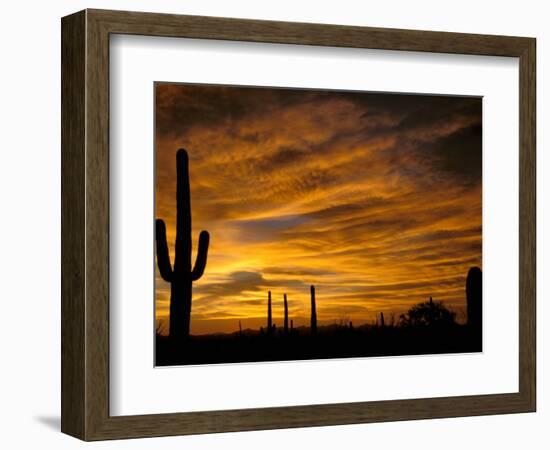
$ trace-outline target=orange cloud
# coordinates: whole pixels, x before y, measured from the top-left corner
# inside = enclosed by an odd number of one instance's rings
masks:
[[[282,314],[282,295],[288,293],[290,314],[298,327],[309,320],[309,284],[316,284],[318,321],[327,323],[346,319],[358,324],[372,321],[381,312],[398,315],[432,295],[464,316],[464,282],[469,266],[481,266],[482,205],[481,188],[481,98],[470,98],[187,85],[156,84],[156,215],[166,221],[168,241],[172,246],[175,236],[175,152],[184,146],[190,155],[190,168],[194,243],[203,228],[212,235],[206,273],[193,287],[192,334],[234,331],[241,319],[243,327],[257,328],[265,321],[267,290],[273,291],[275,322]],[[163,334],[167,332],[169,287],[156,272],[156,315]]]

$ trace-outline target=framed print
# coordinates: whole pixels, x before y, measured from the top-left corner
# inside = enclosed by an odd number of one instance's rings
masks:
[[[524,412],[535,411],[535,38],[526,38],[96,10],[85,10],[62,19],[62,431],[85,440],[94,440]]]
[[[427,96],[325,90],[161,83],[155,84],[155,206],[161,219],[156,220],[156,249],[158,272],[155,283],[156,323],[155,365],[161,366],[420,354],[481,352],[482,348],[481,191],[482,98],[474,97]],[[198,242],[194,266],[189,254],[194,239]],[[189,150],[174,151],[175,142],[189,143]],[[447,152],[454,147],[465,153],[457,157]],[[439,299],[416,300],[427,294],[438,295]],[[189,225],[208,229],[197,235]],[[167,235],[176,240],[169,250]],[[412,112],[422,116],[410,123]]]

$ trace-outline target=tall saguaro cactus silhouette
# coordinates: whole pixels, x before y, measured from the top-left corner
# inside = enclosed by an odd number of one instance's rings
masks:
[[[267,334],[271,334],[273,328],[272,321],[272,308],[271,295],[271,291],[268,291],[268,302],[267,321]]]
[[[287,335],[288,335],[289,330],[288,327],[288,308],[287,295],[285,292],[284,297],[284,334]]]
[[[469,269],[466,282],[466,291],[468,324],[476,328],[480,328],[482,321],[482,273],[480,267],[473,267]]]
[[[176,199],[177,209],[175,251],[174,263],[172,268],[166,237],[166,226],[162,219],[156,219],[156,231],[157,263],[161,277],[171,285],[170,308],[170,337],[180,339],[189,336],[192,299],[192,283],[200,279],[206,266],[209,243],[209,234],[206,230],[200,232],[196,259],[193,269],[191,261],[192,246],[191,241],[191,209],[189,179],[189,162],[186,150],[179,149],[176,156],[177,176]]]
[[[311,334],[316,334],[317,332],[317,322],[316,307],[315,288],[312,284],[310,288],[311,298]]]

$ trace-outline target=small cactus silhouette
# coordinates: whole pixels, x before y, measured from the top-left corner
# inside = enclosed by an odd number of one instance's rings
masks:
[[[285,292],[284,297],[284,334],[287,335],[289,330],[288,327],[288,306],[287,295]]]
[[[272,320],[272,306],[271,295],[271,291],[268,291],[268,302],[267,321],[267,333],[270,335],[273,329]]]
[[[316,307],[315,288],[312,284],[310,288],[311,300],[311,334],[316,334],[317,332],[317,320]]]
[[[176,156],[177,176],[176,199],[177,207],[175,253],[174,263],[172,268],[166,237],[166,226],[162,219],[156,219],[156,244],[158,269],[162,278],[171,285],[170,308],[170,337],[178,339],[189,337],[192,299],[192,283],[202,277],[206,265],[209,242],[209,233],[202,230],[199,236],[198,250],[194,267],[191,266],[191,209],[189,179],[189,166],[188,153],[183,149],[179,149]]]
[[[290,322],[290,333],[292,334],[294,330],[293,323],[293,319],[291,319]]]
[[[480,267],[473,267],[469,269],[466,282],[466,291],[468,324],[474,327],[481,327],[482,319],[482,273]]]
[[[384,315],[382,311],[380,314],[380,325],[381,327],[385,327],[385,324]]]

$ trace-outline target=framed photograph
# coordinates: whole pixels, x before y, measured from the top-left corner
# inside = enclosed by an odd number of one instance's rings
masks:
[[[529,38],[96,10],[87,10],[62,18],[62,431],[85,440],[96,440],[479,415],[536,411],[535,275],[535,38]]]

